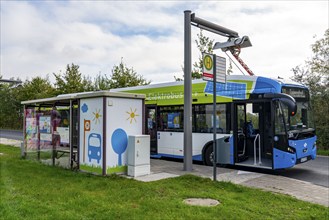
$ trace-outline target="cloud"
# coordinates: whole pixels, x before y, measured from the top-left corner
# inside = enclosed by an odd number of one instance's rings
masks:
[[[64,70],[67,64],[72,63],[79,65],[82,73],[94,77],[99,73],[110,75],[113,66],[119,64],[122,56],[125,63],[147,79],[155,82],[174,81],[174,75],[181,76],[184,59],[184,10],[191,9],[197,16],[239,32],[241,36],[246,35],[250,37],[253,47],[242,51],[241,56],[257,75],[288,77],[292,75],[290,69],[304,62],[311,54],[310,45],[315,42],[314,35],[323,36],[325,30],[328,26],[328,2],[258,2],[238,1],[228,2],[224,1],[186,2],[175,1],[155,2],[139,1],[135,2],[79,1],[47,1],[43,2],[1,1],[1,74],[6,78],[18,76],[22,79],[29,77],[50,75],[50,79],[54,80],[52,73]],[[194,43],[192,44],[193,62],[198,59],[199,53]],[[225,41],[225,38],[204,32],[217,41]],[[192,41],[193,43],[199,30],[192,27]],[[217,51],[218,55],[224,56],[223,52]]]

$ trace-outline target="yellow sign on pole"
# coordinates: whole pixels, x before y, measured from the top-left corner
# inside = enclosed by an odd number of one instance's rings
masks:
[[[211,70],[213,67],[213,61],[211,56],[207,55],[206,54],[203,61],[204,65],[204,66],[207,70]]]
[[[214,69],[213,55],[211,54],[203,53],[203,79],[209,81],[213,81]]]
[[[214,75],[216,75],[216,83],[226,83],[226,60],[224,57],[216,56],[215,54],[211,54],[203,53],[203,80],[210,81],[214,81]],[[216,69],[216,74],[215,72]]]

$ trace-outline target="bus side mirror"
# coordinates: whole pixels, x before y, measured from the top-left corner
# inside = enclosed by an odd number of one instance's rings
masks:
[[[289,114],[290,116],[294,116],[295,115],[297,111],[297,107],[296,102],[293,101],[293,100],[286,98],[281,98],[280,101],[288,107]]]

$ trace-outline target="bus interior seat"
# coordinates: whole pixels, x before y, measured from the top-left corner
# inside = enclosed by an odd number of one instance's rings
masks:
[[[255,138],[257,134],[257,132],[254,128],[252,122],[253,121],[248,121],[250,122],[246,122],[246,129],[247,137],[250,138]]]

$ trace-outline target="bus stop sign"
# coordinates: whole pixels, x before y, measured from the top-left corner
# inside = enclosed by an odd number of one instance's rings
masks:
[[[226,83],[226,58],[218,56],[217,56],[214,54],[203,53],[203,80],[208,81],[214,81],[214,74],[216,77],[216,82],[221,83]]]

